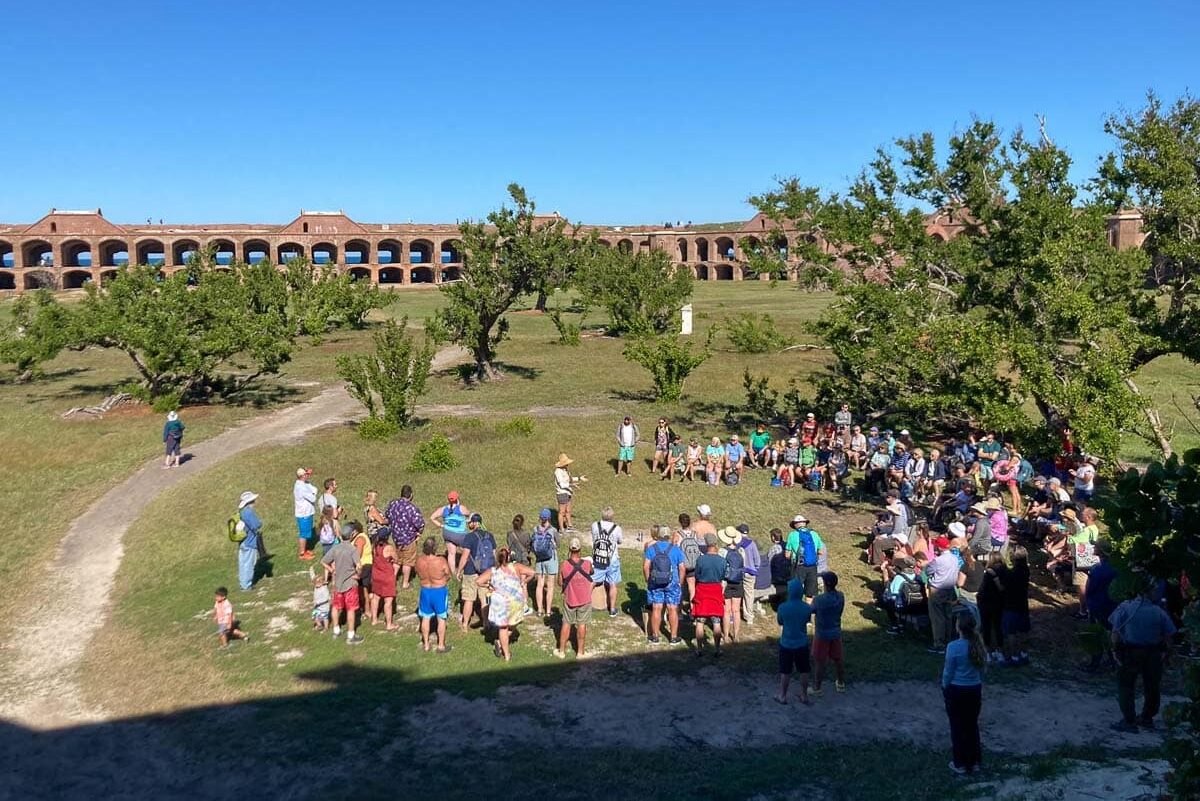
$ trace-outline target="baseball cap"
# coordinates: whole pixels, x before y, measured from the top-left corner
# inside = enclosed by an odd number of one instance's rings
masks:
[[[470,522],[474,522],[481,523],[483,519],[479,513],[473,513],[470,518]]]
[[[457,491],[451,490],[447,496],[448,500],[452,502],[457,502],[459,499],[459,495]]]
[[[880,429],[876,426],[871,426],[869,430],[872,433],[878,433]]]
[[[963,523],[956,521],[949,524],[948,529],[949,534],[953,537],[964,537],[966,534],[966,528]]]
[[[540,513],[539,517],[543,520],[549,520],[552,516],[552,511],[548,508],[543,508]]]
[[[708,504],[700,504],[697,508],[697,512],[702,516],[706,517],[711,515],[712,511]]]
[[[572,552],[577,552],[581,551],[581,542],[579,538],[575,537],[570,540],[569,545],[569,550]]]
[[[934,539],[934,546],[940,550],[947,550],[950,546],[950,540],[946,536],[942,535]]]
[[[736,530],[740,533],[744,535],[750,535],[750,528],[746,523],[742,523],[736,526]]]
[[[811,412],[810,412],[806,414],[807,419],[808,418],[815,418],[815,414]]]
[[[297,477],[302,477],[306,476],[309,472],[306,468],[302,467],[298,467],[296,470]]]

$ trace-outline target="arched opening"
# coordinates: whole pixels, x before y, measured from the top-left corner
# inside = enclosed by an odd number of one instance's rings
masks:
[[[12,244],[4,241],[0,241],[0,267],[10,269],[15,267],[15,259],[14,250]]]
[[[789,258],[789,245],[786,236],[777,233],[771,240],[771,247],[778,255],[780,259],[785,260]]]
[[[695,240],[696,252],[696,258],[700,261],[704,262],[709,260],[709,243],[707,239],[702,237],[700,237]]]
[[[214,258],[214,264],[218,266],[229,266],[237,259],[237,251],[235,243],[229,240],[221,239],[209,241],[209,245],[215,247]]]
[[[612,244],[609,240],[605,239],[598,239],[597,241],[600,246],[607,248],[611,248]]]
[[[715,279],[721,281],[729,281],[733,280],[733,269],[732,265],[725,264],[715,265]]]
[[[455,267],[448,267],[441,271],[441,282],[448,282],[460,280],[461,276],[459,268]]]
[[[445,240],[441,246],[440,258],[442,264],[458,264],[462,262],[461,243],[457,240]]]
[[[118,276],[118,270],[106,270],[101,273],[100,278],[101,286],[106,286]]]
[[[378,282],[380,285],[385,284],[392,284],[394,285],[403,283],[403,269],[396,267],[387,267],[380,270],[378,274]]]
[[[371,272],[368,268],[362,267],[353,267],[347,271],[352,281],[356,281],[365,280],[369,282],[371,277]]]
[[[91,282],[92,278],[91,273],[83,270],[68,270],[62,274],[62,289],[78,289],[83,288],[86,284]]]
[[[199,244],[196,240],[176,240],[172,245],[171,253],[172,251],[171,265],[177,267],[182,267],[187,265],[189,259],[199,251]]]
[[[677,240],[678,261],[683,262],[687,262],[689,259],[689,245],[686,239],[681,238]]]
[[[412,242],[409,249],[409,260],[411,264],[428,264],[432,262],[433,247],[431,242],[423,239],[419,239]]]
[[[39,270],[32,272],[26,272],[23,278],[24,289],[31,290],[44,288],[51,289],[55,288],[55,280],[52,273],[45,271]]]
[[[700,264],[695,267],[695,278],[699,280],[709,280],[709,267],[705,264]]]
[[[735,251],[734,248],[734,243],[732,239],[727,237],[719,237],[715,239],[716,255],[717,259],[722,260],[733,260]]]
[[[626,239],[620,239],[617,244],[617,248],[621,251],[627,253],[633,253],[634,247],[632,240]]]
[[[344,263],[348,265],[361,264],[366,264],[370,263],[371,248],[367,242],[362,240],[350,240],[343,245]]]
[[[379,242],[377,253],[378,264],[403,264],[403,246],[401,242],[391,239],[386,239]]]
[[[13,274],[5,272],[6,273],[0,273],[0,290],[15,290],[16,288],[15,278]]]
[[[43,266],[42,267],[53,266],[54,260],[53,247],[47,242],[40,240],[26,243],[23,247],[23,266],[27,268]]]
[[[244,242],[242,246],[243,257],[242,258],[244,263],[252,265],[258,264],[264,261],[270,261],[270,244],[263,240],[252,239]]]
[[[312,254],[311,259],[313,263],[319,265],[336,264],[338,259],[337,247],[330,243],[318,243],[312,247]]]
[[[747,259],[752,255],[762,255],[762,245],[760,241],[757,237],[751,236],[743,239],[741,243],[744,255]]]
[[[68,240],[62,244],[64,267],[91,267],[94,263],[94,257],[92,253],[90,244],[81,240]]]
[[[124,266],[129,264],[130,259],[130,255],[128,246],[125,242],[117,240],[111,240],[100,243],[99,248],[101,266]]]
[[[166,262],[166,253],[165,248],[162,242],[157,240],[144,240],[136,244],[136,263],[142,265],[163,266]]]
[[[935,241],[943,243],[946,241],[945,237],[939,232],[934,232],[930,237]]]
[[[410,273],[410,284],[428,284],[434,281],[432,269],[427,267],[418,267],[412,269]]]
[[[304,258],[304,249],[302,245],[290,242],[279,245],[277,249],[277,259],[276,263],[280,265],[285,265],[291,261]]]

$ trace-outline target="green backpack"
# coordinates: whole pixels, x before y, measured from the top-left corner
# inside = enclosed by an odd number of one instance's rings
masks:
[[[227,522],[227,530],[229,541],[236,543],[241,543],[246,537],[246,530],[244,525],[239,527],[241,521],[239,515],[233,515]]]

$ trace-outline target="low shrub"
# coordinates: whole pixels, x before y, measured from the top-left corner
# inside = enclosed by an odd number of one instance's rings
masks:
[[[496,425],[496,434],[503,436],[526,437],[533,435],[534,430],[534,421],[531,417],[525,416],[517,416]]]
[[[725,325],[731,343],[739,353],[764,353],[777,351],[789,345],[790,341],[776,326],[771,315],[757,315],[743,313],[735,317],[726,318]]]
[[[400,431],[399,426],[385,419],[368,417],[357,424],[357,431],[360,437],[365,440],[386,441],[394,437]]]
[[[450,441],[446,435],[441,433],[435,433],[430,439],[418,445],[409,463],[409,469],[418,472],[435,473],[446,472],[453,469],[459,465],[459,461],[453,455]]]
[[[581,324],[567,321],[563,316],[561,310],[555,309],[550,311],[548,315],[553,323],[558,333],[558,337],[557,344],[574,347],[580,345],[581,339]]]

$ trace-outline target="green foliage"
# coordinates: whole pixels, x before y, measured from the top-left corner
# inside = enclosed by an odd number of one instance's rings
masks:
[[[713,354],[712,341],[717,330],[715,326],[710,328],[707,340],[697,351],[691,342],[677,334],[659,335],[643,335],[629,341],[622,352],[626,359],[639,365],[651,373],[656,401],[671,402],[681,400],[685,379]]]
[[[776,326],[774,320],[769,314],[759,315],[743,313],[734,317],[726,317],[725,324],[727,335],[737,352],[757,354],[778,351],[792,343]]]
[[[743,373],[743,384],[746,394],[746,400],[745,409],[758,421],[773,421],[779,416],[779,392],[769,386],[769,377],[765,375],[754,377],[746,367]]]
[[[387,420],[376,417],[368,417],[358,422],[356,429],[358,434],[363,440],[386,441],[392,439],[400,430],[399,426]]]
[[[406,316],[398,324],[390,319],[373,335],[374,353],[339,356],[337,360],[338,373],[346,382],[349,393],[366,408],[369,419],[381,419],[397,429],[408,428],[418,399],[425,391],[433,357],[433,346],[429,341],[418,347],[406,329],[407,321]]]
[[[635,336],[664,333],[677,330],[679,310],[691,296],[693,280],[691,273],[684,269],[675,269],[665,251],[655,250],[647,252],[629,253],[620,249],[602,246],[594,238],[581,245],[581,262],[576,272],[575,282],[587,303],[604,309],[610,317],[609,333],[615,335],[631,334]]]
[[[574,240],[566,233],[567,223],[559,217],[549,221],[535,219],[536,206],[519,185],[511,183],[507,189],[515,207],[502,207],[488,215],[486,223],[464,222],[460,226],[463,249],[463,264],[460,280],[441,287],[446,303],[436,314],[436,332],[442,340],[460,344],[473,354],[476,378],[497,378],[500,374],[495,362],[495,349],[507,336],[508,322],[504,315],[521,296],[545,287],[546,276],[564,272],[572,259]]]
[[[356,281],[347,273],[339,274],[332,265],[312,265],[307,259],[299,258],[288,261],[284,272],[288,289],[288,315],[296,324],[295,333],[319,339],[324,333],[339,328],[361,328],[368,313],[373,309],[383,307],[388,301],[383,292],[366,281]]]
[[[573,323],[565,319],[560,309],[555,308],[547,312],[558,333],[557,344],[575,347],[581,345],[581,323]]]
[[[56,357],[72,338],[72,321],[69,311],[57,302],[49,290],[41,289],[23,295],[16,300],[13,307],[13,318],[0,332],[0,363],[12,364],[22,379],[35,377],[40,371],[40,365]]]
[[[459,461],[453,455],[449,438],[444,433],[435,433],[426,441],[418,445],[408,465],[408,469],[419,472],[435,473],[446,472],[455,468],[459,465]]]
[[[497,434],[501,436],[520,437],[528,437],[532,435],[534,431],[534,421],[531,417],[525,416],[516,416],[497,425],[496,430]]]

